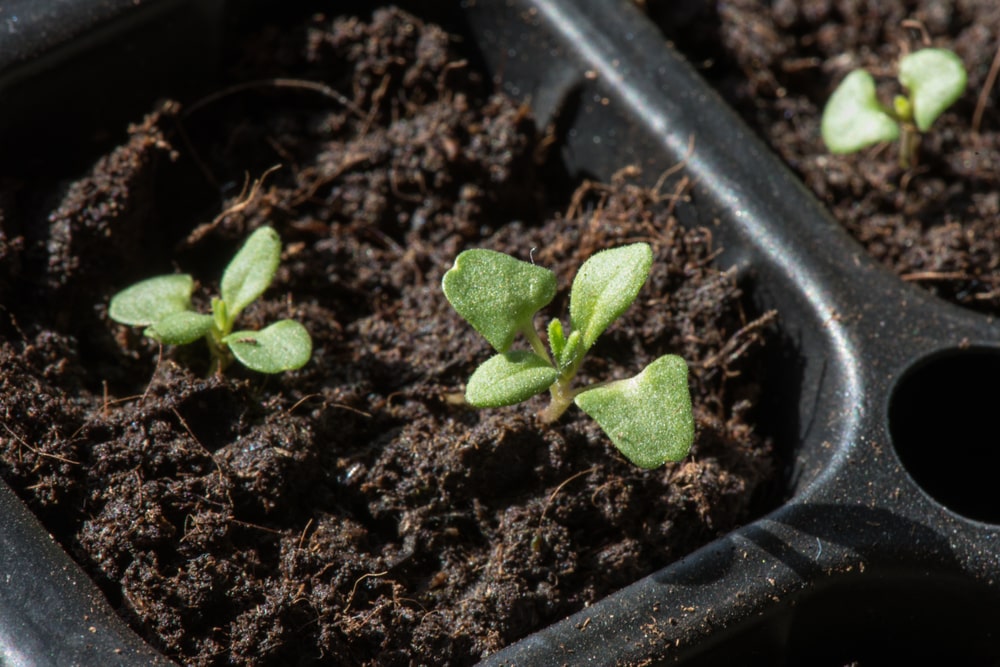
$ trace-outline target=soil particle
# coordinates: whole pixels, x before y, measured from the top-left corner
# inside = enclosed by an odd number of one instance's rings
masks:
[[[43,304],[67,304],[71,316],[20,300],[3,312],[0,351],[0,472],[90,574],[133,627],[166,655],[185,664],[467,664],[630,583],[750,519],[772,495],[778,466],[751,408],[767,380],[759,352],[772,319],[745,313],[734,274],[716,268],[710,232],[677,225],[669,196],[635,186],[627,170],[609,184],[582,183],[575,194],[546,187],[538,133],[526,109],[490,91],[443,30],[390,8],[362,18],[313,18],[303,29],[250,35],[233,87],[186,107],[172,102],[153,111],[120,147],[64,192],[53,213],[39,221],[49,236],[15,238],[33,258],[15,279],[34,286]],[[582,262],[599,249],[639,240],[654,247],[654,268],[636,303],[599,341],[580,373],[580,382],[628,377],[664,353],[687,358],[699,434],[690,458],[649,472],[627,464],[593,422],[574,409],[552,427],[539,423],[542,398],[499,410],[471,411],[460,400],[468,374],[489,355],[488,345],[451,310],[438,288],[457,252],[469,247],[495,248],[553,269],[561,288],[547,315],[565,314],[569,282]],[[248,329],[288,316],[302,321],[314,337],[314,359],[302,370],[266,378],[233,368],[226,376],[204,378],[207,356],[201,345],[165,350],[105,317],[108,296],[156,268],[192,272],[200,282],[195,304],[205,308],[225,263],[247,232],[265,223],[276,226],[286,247],[273,287],[240,318]],[[263,90],[239,83],[279,75],[300,83]],[[241,190],[246,169],[258,176],[279,161],[283,167]]]
[[[174,107],[168,104],[162,111],[151,114],[140,125],[129,127],[129,141],[100,160],[88,176],[70,185],[61,206],[50,214],[48,222],[48,236],[45,254],[48,260],[48,286],[59,300],[71,302],[76,295],[73,289],[81,274],[92,276],[100,275],[100,268],[110,261],[131,260],[132,264],[125,266],[134,270],[143,255],[140,251],[145,224],[155,200],[153,193],[158,161],[176,156],[158,125]]]

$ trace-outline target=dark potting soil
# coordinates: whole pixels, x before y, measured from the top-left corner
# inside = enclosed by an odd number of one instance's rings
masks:
[[[989,72],[999,47],[1000,13],[994,0],[749,0],[681,2],[646,0],[646,8],[674,43],[803,180],[868,252],[903,278],[961,305],[993,313],[1000,312],[1000,133],[1000,109]],[[818,132],[822,110],[831,93],[849,71],[862,66],[874,74],[884,103],[899,91],[895,67],[901,55],[928,45],[951,49],[959,55],[968,70],[968,87],[962,98],[937,120],[921,142],[918,165],[906,171],[897,164],[897,146],[881,145],[847,157],[828,154]]]
[[[549,143],[523,107],[492,92],[446,32],[395,9],[356,19],[314,17],[300,27],[254,31],[232,66],[234,85],[198,102],[161,104],[77,182],[42,193],[8,184],[0,220],[0,472],[93,578],[132,627],[166,655],[188,664],[467,664],[594,601],[745,522],[764,507],[780,464],[752,418],[765,377],[760,352],[770,319],[744,312],[734,272],[718,270],[709,230],[680,228],[670,213],[677,195],[636,187],[626,171],[610,185],[582,184],[574,193],[562,186],[545,154]],[[582,382],[630,376],[663,353],[681,353],[689,362],[699,436],[687,460],[647,472],[625,462],[593,422],[574,409],[552,427],[539,422],[542,397],[511,408],[475,412],[462,404],[464,381],[490,353],[487,343],[449,308],[438,284],[459,251],[474,246],[501,250],[554,269],[562,287],[548,315],[565,313],[567,288],[579,264],[597,250],[641,239],[654,246],[653,274],[634,305],[601,339],[580,372]],[[283,260],[273,287],[243,314],[240,326],[255,329],[284,316],[302,321],[314,337],[314,358],[302,370],[267,378],[234,368],[208,378],[205,347],[166,350],[106,317],[109,295],[138,279],[179,270],[197,277],[196,304],[205,308],[225,264],[249,230],[273,224],[285,242]]]

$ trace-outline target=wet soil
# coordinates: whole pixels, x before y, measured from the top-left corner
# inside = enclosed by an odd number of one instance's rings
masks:
[[[39,192],[27,184],[6,184],[0,203],[0,472],[138,632],[166,655],[185,664],[468,664],[690,552],[764,510],[776,490],[774,449],[755,424],[754,404],[767,379],[760,352],[774,317],[746,313],[734,273],[716,267],[710,231],[681,229],[671,214],[674,197],[634,186],[627,170],[608,185],[584,183],[567,190],[528,109],[492,92],[453,36],[396,9],[354,18],[316,16],[292,28],[265,28],[244,36],[228,67],[233,83],[200,100],[163,103],[130,129],[124,142],[74,182]],[[628,377],[661,354],[678,353],[689,361],[698,435],[690,458],[649,472],[628,465],[593,422],[574,409],[555,425],[540,424],[541,397],[504,410],[471,411],[461,400],[467,375],[490,354],[487,344],[448,307],[438,284],[455,256],[469,246],[502,250],[553,269],[561,284],[549,315],[565,312],[567,287],[580,263],[597,250],[638,240],[654,246],[654,269],[636,304],[604,335],[581,370],[581,381]],[[226,262],[249,230],[273,224],[286,244],[273,287],[242,316],[240,327],[257,328],[284,316],[300,320],[313,335],[314,358],[301,370],[267,378],[235,368],[206,378],[208,355],[203,345],[165,349],[106,318],[109,295],[138,279],[179,270],[197,277],[196,304],[205,308]]]
[[[903,278],[961,305],[992,313],[1000,312],[1000,227],[996,223],[1000,210],[1000,112],[990,71],[998,50],[1000,14],[992,0],[806,0],[752,0],[675,2],[650,0],[643,3],[670,39],[803,180],[868,252]],[[968,71],[968,88],[960,100],[941,116],[921,142],[918,165],[904,170],[897,163],[896,146],[877,146],[849,156],[828,155],[820,138],[819,123],[826,100],[847,73],[861,66],[874,74],[884,103],[900,91],[894,70],[901,55],[928,45],[951,49],[961,57]]]

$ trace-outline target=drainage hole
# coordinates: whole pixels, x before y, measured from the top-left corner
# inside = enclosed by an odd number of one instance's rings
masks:
[[[935,355],[908,372],[899,380],[890,397],[889,427],[893,443],[899,457],[910,475],[928,494],[950,510],[972,519],[1000,524],[1000,369],[1000,350],[969,349]]]

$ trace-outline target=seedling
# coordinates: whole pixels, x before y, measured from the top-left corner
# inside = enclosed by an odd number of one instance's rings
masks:
[[[688,454],[695,435],[686,361],[675,355],[661,356],[632,378],[579,388],[570,386],[586,354],[606,328],[631,305],[647,278],[653,260],[650,245],[639,243],[596,253],[583,264],[573,282],[570,295],[570,327],[567,333],[559,319],[552,319],[547,328],[548,350],[534,327],[535,314],[555,297],[557,282],[554,272],[502,253],[481,249],[463,251],[442,280],[445,296],[458,313],[483,335],[498,353],[478,367],[467,382],[466,401],[476,407],[496,407],[517,404],[548,389],[552,400],[541,415],[546,422],[558,419],[573,402],[596,421],[626,458],[642,468],[655,468],[667,461],[679,461]],[[510,349],[517,334],[524,335],[532,351]]]
[[[831,96],[824,110],[821,125],[821,133],[824,141],[831,153],[852,153],[872,144],[900,139],[899,162],[904,169],[914,163],[921,133],[926,132],[938,117],[961,96],[967,84],[967,74],[962,62],[956,54],[945,49],[928,48],[908,54],[900,60],[898,80],[910,95],[895,95],[891,107],[883,106],[877,99],[874,78],[866,71],[859,69],[848,74]]]
[[[114,296],[109,303],[109,317],[122,324],[146,327],[144,334],[164,344],[177,345],[192,343],[202,338],[206,340],[212,356],[211,372],[222,372],[234,358],[252,370],[264,373],[276,373],[302,367],[311,357],[312,343],[309,333],[300,323],[286,318],[258,331],[233,331],[235,320],[241,312],[264,292],[273,280],[280,258],[281,244],[276,230],[263,226],[251,235],[226,268],[221,279],[221,297],[212,297],[211,314],[197,313],[190,302],[195,283],[190,275],[180,274],[157,276],[132,285]]]

